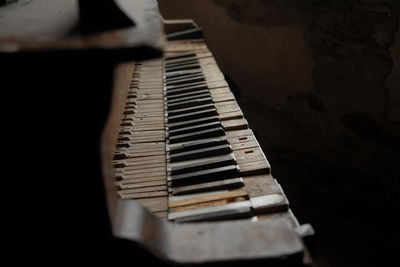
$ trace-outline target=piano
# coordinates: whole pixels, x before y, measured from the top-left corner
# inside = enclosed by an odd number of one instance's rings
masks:
[[[306,244],[306,239],[314,234],[310,224],[300,225],[290,208],[289,202],[277,180],[272,176],[271,167],[267,159],[206,43],[201,30],[192,20],[164,20],[159,13],[156,1],[134,0],[105,1],[96,3],[61,0],[55,1],[38,0],[29,2],[5,2],[0,9],[0,51],[2,82],[8,89],[7,99],[20,110],[10,115],[14,127],[23,121],[23,128],[30,131],[13,132],[13,151],[33,151],[29,158],[23,157],[28,173],[22,169],[19,181],[31,183],[26,175],[37,177],[28,191],[35,191],[34,197],[29,198],[33,206],[40,207],[27,212],[32,219],[39,214],[51,219],[38,223],[39,229],[56,234],[50,238],[66,245],[71,253],[84,251],[88,256],[90,248],[109,252],[113,256],[133,257],[136,264],[183,265],[212,265],[269,264],[273,266],[313,266]],[[51,244],[46,243],[45,248],[50,250]]]

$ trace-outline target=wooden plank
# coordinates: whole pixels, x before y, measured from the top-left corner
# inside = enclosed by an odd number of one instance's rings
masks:
[[[168,202],[168,206],[169,208],[173,208],[181,206],[191,205],[193,204],[206,202],[232,198],[239,197],[244,197],[248,195],[246,191],[242,189],[237,189],[239,190],[233,190],[225,193],[213,195],[209,195],[205,196],[186,199],[179,200],[175,201],[170,201]]]
[[[189,210],[204,208],[209,207],[224,205],[230,203],[245,201],[247,199],[244,197],[232,197],[234,198],[216,200],[212,201],[205,202],[188,205],[171,208],[171,211],[175,212]]]

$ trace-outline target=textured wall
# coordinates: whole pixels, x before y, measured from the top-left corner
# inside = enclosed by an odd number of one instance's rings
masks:
[[[315,258],[321,266],[375,266],[380,262],[387,260],[399,243],[399,233],[394,215],[399,208],[400,150],[400,51],[399,17],[400,1],[392,0],[250,0],[246,1],[234,0],[159,0],[161,11],[166,18],[193,18],[204,30],[207,42],[223,72],[230,78],[241,105],[267,156],[271,163],[273,175],[280,181],[300,222],[312,222],[318,234]]]

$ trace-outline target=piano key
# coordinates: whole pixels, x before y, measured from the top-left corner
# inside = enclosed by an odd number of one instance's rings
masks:
[[[246,218],[249,218],[255,216],[251,208],[251,203],[248,201],[243,201],[219,206],[203,208],[199,209],[191,210],[176,212],[170,212],[168,215],[168,219],[177,222],[175,223],[194,222],[210,221],[227,220]]]
[[[124,194],[119,196],[123,199],[134,199],[149,198],[156,197],[167,196],[168,194],[168,192],[166,191],[155,191],[151,192],[136,193],[128,194]]]
[[[135,183],[127,184],[120,186],[119,182],[116,182],[116,186],[118,186],[122,189],[133,189],[147,187],[152,187],[156,186],[167,185],[167,184],[166,180],[160,180],[156,181],[144,182],[139,182]]]
[[[244,185],[243,178],[239,177],[241,178],[235,178],[218,181],[204,183],[200,183],[195,185],[184,186],[178,187],[170,187],[172,195],[179,195],[195,193],[204,192],[214,190],[233,189],[243,187]]]
[[[219,119],[222,121],[226,120],[235,119],[243,118],[243,114],[242,111],[238,110],[239,111],[227,112],[223,113],[219,113]]]
[[[149,182],[153,182],[160,181],[165,182],[166,180],[167,179],[163,176],[154,176],[156,177],[151,177],[140,180],[131,179],[129,180],[121,180],[116,182],[116,186],[117,186],[122,189],[126,189],[131,187],[134,184]]]
[[[155,163],[136,165],[130,165],[118,167],[115,167],[116,172],[117,171],[122,170],[130,171],[128,170],[140,170],[147,171],[147,172],[151,171],[155,168],[161,167],[165,169],[167,168],[166,162],[164,161],[163,161],[158,164],[158,163],[153,164]]]
[[[191,57],[195,57],[196,55],[196,54],[192,52],[188,52],[186,53],[181,53],[173,55],[170,55],[166,56],[164,60],[166,61],[170,61],[175,59],[179,59]]]
[[[166,129],[169,131],[186,127],[194,126],[199,124],[200,123],[208,123],[212,122],[219,121],[219,116],[213,116],[209,117],[202,118],[186,121],[174,123],[168,123]]]
[[[187,64],[192,64],[200,62],[197,60],[199,59],[193,58],[188,58],[188,59],[180,61],[170,62],[165,62],[164,67],[165,68],[173,67],[175,66],[179,66]]]
[[[183,66],[179,67],[179,66],[177,67],[165,68],[165,71],[166,73],[176,71],[185,70],[196,69],[200,69],[200,65],[198,63],[194,63],[192,64]]]
[[[249,196],[251,197],[255,197],[272,194],[278,193],[282,194],[283,192],[277,181],[275,180],[271,174],[261,174],[263,175],[259,175],[245,176],[244,181],[246,188],[248,188]]]
[[[146,154],[142,156],[149,156],[154,154],[147,155],[147,153],[156,153],[153,155],[164,155],[165,153],[165,145],[161,146],[141,147],[135,145],[140,144],[152,144],[150,143],[136,143],[131,144],[129,143],[128,142],[127,147],[121,147],[117,146],[115,152],[115,153],[119,153],[138,154],[138,155],[142,154]]]
[[[228,93],[224,94],[211,94],[214,101],[215,102],[223,102],[228,101],[235,100],[235,98],[233,94],[231,93]]]
[[[132,175],[140,175],[146,173],[151,173],[156,175],[157,174],[163,172],[164,172],[165,174],[166,170],[165,166],[159,166],[161,167],[157,167],[150,169],[152,170],[140,168],[139,169],[133,168],[124,168],[116,171],[116,176],[117,174]]]
[[[177,81],[188,78],[195,77],[204,77],[203,73],[200,71],[195,71],[197,72],[192,71],[190,72],[184,72],[176,73],[173,75],[169,75],[164,78],[164,84],[167,84],[171,82]]]
[[[207,84],[208,88],[212,89],[216,88],[220,88],[227,87],[229,86],[227,82],[225,80],[221,80],[213,81],[209,79],[206,77]]]
[[[247,119],[246,121],[244,118],[239,118],[241,119],[225,120],[221,122],[224,129],[224,130],[228,131],[232,130],[236,130],[247,129],[248,127]]]
[[[184,142],[198,139],[214,137],[222,136],[226,133],[225,132],[222,127],[217,126],[210,129],[201,130],[194,132],[169,136],[169,141],[172,145],[172,143]]]
[[[188,93],[203,90],[208,89],[208,87],[206,83],[202,82],[197,82],[199,83],[194,83],[176,86],[166,86],[165,89],[167,97],[169,97],[175,95],[179,95],[184,93]]]
[[[236,163],[236,159],[233,153],[220,156],[215,156],[199,159],[180,162],[170,163],[167,170],[172,174],[180,174],[194,171],[203,170],[209,168],[231,165]]]
[[[171,175],[172,186],[186,185],[206,182],[219,180],[238,177],[240,176],[239,167],[235,164],[236,165],[231,165],[220,167],[203,170],[194,172],[176,175]]]
[[[175,208],[169,208],[169,212],[175,212],[191,210],[195,210],[203,208],[219,206],[228,204],[229,203],[242,202],[248,200],[244,197],[233,197],[235,198],[230,198],[226,199],[216,200],[205,202],[197,203],[189,205],[177,207]]]
[[[172,123],[179,122],[196,119],[214,116],[218,115],[218,114],[215,108],[211,107],[208,108],[203,110],[200,110],[177,115],[168,116],[168,123]]]
[[[210,96],[210,90],[207,88],[203,89],[180,94],[170,95],[166,97],[168,102],[174,101],[183,97],[196,97],[200,95],[209,94]]]
[[[249,162],[266,160],[266,158],[263,152],[260,147],[255,147],[251,148],[238,150],[236,150],[232,153],[234,153],[238,162]]]
[[[225,138],[226,137],[218,137],[214,138],[208,138],[194,141],[178,143],[174,144],[168,144],[166,148],[167,151],[172,155],[178,153],[200,149],[205,148],[214,147],[225,144],[229,145],[229,144]]]
[[[217,127],[221,127],[222,125],[220,121],[212,121],[214,122],[210,122],[198,124],[193,126],[183,127],[177,129],[173,129],[168,131],[168,136],[171,137],[171,136],[185,134],[195,132],[201,130],[203,130]]]
[[[245,149],[259,147],[259,145],[257,141],[244,141],[236,143],[232,143],[229,141],[228,141],[231,145],[233,150],[236,150]]]
[[[228,102],[215,103],[215,106],[218,111],[219,114],[230,112],[238,111],[242,111],[236,102],[237,101],[226,101]]]
[[[208,90],[204,90],[188,93],[186,93],[182,95],[176,95],[172,97],[167,97],[167,105],[178,102],[190,100],[194,99],[207,97],[211,97],[210,91],[207,89]]]
[[[169,195],[168,200],[170,202],[184,200],[194,198],[209,196],[213,195],[217,195],[229,192],[229,190],[217,190],[219,191],[215,191],[200,193],[196,193],[184,195],[176,195],[178,196]]]
[[[145,166],[151,164],[165,163],[166,161],[166,156],[164,155],[158,155],[156,156],[152,156],[140,158],[130,158],[122,160],[113,160],[112,163],[113,163],[115,168],[118,168],[132,166],[138,166],[136,165]]]
[[[150,156],[161,155],[165,155],[165,151],[153,151],[143,152],[125,151],[117,151],[114,155],[113,159],[115,160],[131,158],[145,157]]]
[[[288,208],[288,202],[284,195],[280,194],[269,194],[271,195],[267,195],[251,198],[249,199],[256,215],[279,211],[286,211]]]
[[[209,104],[205,104],[191,107],[183,108],[172,110],[167,112],[168,118],[170,118],[179,115],[184,115],[188,113],[189,112],[193,112],[205,110],[211,109],[215,109],[215,105],[212,103],[207,103]]]
[[[191,76],[187,76],[180,79],[178,79],[166,81],[165,82],[164,84],[167,86],[171,86],[187,84],[191,83],[204,82],[205,82],[205,78],[206,77],[197,75],[193,75]]]
[[[173,208],[191,205],[194,204],[203,203],[217,200],[228,199],[239,197],[247,197],[247,194],[248,195],[246,191],[242,189],[235,189],[237,190],[233,190],[217,194],[210,194],[194,197],[171,201],[171,199],[168,204],[168,208]]]
[[[242,135],[228,138],[228,140],[230,144],[234,144],[246,142],[256,142],[258,145],[258,143],[254,135],[252,134],[248,134],[250,135]]]
[[[170,112],[176,110],[192,107],[196,107],[202,105],[213,103],[214,103],[212,98],[210,97],[212,96],[206,96],[208,97],[192,99],[184,101],[176,102],[167,104],[167,108],[168,112]]]
[[[250,129],[244,129],[246,130],[241,130],[227,131],[226,134],[227,139],[235,138],[237,137],[241,137],[245,136],[254,135],[252,130]]]
[[[118,179],[127,180],[139,180],[143,179],[143,182],[146,178],[157,177],[165,177],[166,180],[167,175],[165,170],[159,171],[152,171],[141,173],[134,173],[136,172],[131,173],[130,171],[125,172],[122,170],[123,171],[119,171],[115,172],[115,177],[118,181]]]
[[[261,161],[250,162],[246,163],[247,162],[238,163],[238,164],[240,168],[241,175],[245,176],[246,175],[252,175],[263,174],[268,174],[271,172],[271,168],[268,162],[269,161],[263,160]]]
[[[119,190],[117,193],[122,198],[126,198],[123,196],[125,196],[129,195],[129,199],[130,198],[132,197],[130,195],[135,194],[152,192],[167,191],[167,186],[166,184],[164,185],[154,186],[148,187],[144,187],[128,189]]]

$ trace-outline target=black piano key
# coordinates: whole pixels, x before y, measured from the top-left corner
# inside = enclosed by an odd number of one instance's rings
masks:
[[[214,168],[198,171],[187,173],[175,175],[171,175],[171,186],[187,185],[212,181],[221,180],[225,179],[238,177],[240,176],[239,167],[235,164],[226,166]]]
[[[166,83],[178,80],[180,80],[193,77],[204,77],[203,73],[201,72],[190,72],[188,73],[184,73],[172,75],[166,76],[164,80],[165,80]]]
[[[176,135],[172,136],[169,136],[169,142],[172,143],[186,142],[188,141],[206,138],[222,136],[226,134],[222,127],[214,127],[216,128],[207,129],[189,133]]]
[[[191,64],[193,65],[188,65],[179,67],[167,68],[165,70],[166,73],[171,72],[183,70],[188,70],[201,69],[200,65],[198,64]]]
[[[205,89],[189,92],[180,94],[172,95],[167,96],[167,102],[170,103],[171,103],[171,101],[179,100],[185,97],[198,97],[202,95],[206,94],[210,95],[210,91],[207,87],[207,89]]]
[[[166,62],[164,66],[165,66],[165,68],[178,66],[190,64],[198,64],[199,62],[197,58],[188,58],[190,59],[180,61],[170,62]]]
[[[202,118],[188,121],[187,121],[175,123],[171,123],[167,125],[167,129],[170,130],[174,130],[176,129],[188,127],[196,125],[203,123],[207,123],[216,121],[220,121],[219,117],[217,116],[213,116],[211,117]]]
[[[178,128],[180,129],[169,130],[168,133],[169,137],[179,135],[186,134],[198,131],[203,130],[209,129],[217,127],[222,127],[222,125],[220,121],[216,121],[212,122],[199,124],[193,126]]]
[[[188,142],[184,142],[175,144],[169,144],[169,152],[171,155],[184,152],[195,150],[212,147],[215,147],[226,144],[229,144],[224,135],[221,137],[211,138],[192,141]]]
[[[194,83],[176,86],[167,86],[166,89],[166,93],[168,96],[191,92],[196,91],[207,89],[208,89],[208,87],[206,83],[202,82],[198,82]]]
[[[185,53],[181,53],[168,56],[166,56],[164,60],[167,62],[167,61],[181,58],[196,57],[196,53],[191,52],[187,52]]]
[[[183,114],[179,113],[175,115],[168,115],[168,123],[172,123],[185,121],[190,120],[207,117],[216,116],[218,115],[216,108],[208,107],[210,108],[198,110],[186,113],[184,111]]]
[[[166,73],[169,69],[170,70],[176,71],[176,69],[183,70],[190,70],[190,68],[187,69],[187,67],[196,66],[200,66],[197,68],[201,71],[200,63],[197,60],[193,62],[185,62],[179,63],[172,65],[166,65],[164,66],[164,70]]]
[[[198,91],[187,94],[187,93],[182,96],[183,95],[177,95],[172,98],[168,98],[167,96],[167,104],[171,104],[184,101],[191,100],[198,98],[210,97],[211,95],[209,90],[200,90],[202,91]]]
[[[189,150],[182,152],[172,154],[168,155],[170,156],[170,161],[171,163],[188,160],[198,159],[208,157],[221,155],[230,153],[232,150],[231,146],[228,144],[224,144],[215,146],[211,147],[208,147],[196,149]]]
[[[204,81],[202,82],[193,82],[189,84],[177,85],[172,85],[166,86],[167,91],[168,90],[177,89],[185,87],[193,86],[197,85],[201,83],[206,84],[206,82]],[[174,74],[177,73],[181,73],[179,72],[174,72]],[[164,84],[166,83],[165,81]]]
[[[168,112],[181,109],[192,107],[195,107],[203,105],[208,104],[214,103],[212,98],[211,96],[207,96],[209,97],[198,98],[187,100],[177,102],[169,103],[167,105]]]
[[[211,157],[189,161],[180,162],[171,164],[169,171],[170,171],[172,175],[176,175],[191,172],[203,170],[213,168],[221,167],[231,165],[236,165],[236,159],[233,153],[223,155]]]
[[[187,84],[197,82],[204,82],[205,80],[206,79],[202,76],[197,76],[193,77],[189,77],[185,79],[178,80],[172,81],[167,81],[166,84],[167,86],[171,86],[178,85]]]
[[[184,70],[180,71],[177,71],[168,73],[164,73],[164,78],[171,78],[176,77],[193,74],[198,74],[203,75],[203,74],[202,70]]]
[[[170,117],[178,115],[182,115],[197,111],[205,110],[215,108],[215,107],[214,103],[208,103],[208,104],[193,106],[194,107],[189,107],[172,110],[167,111],[167,115],[170,119]]]

